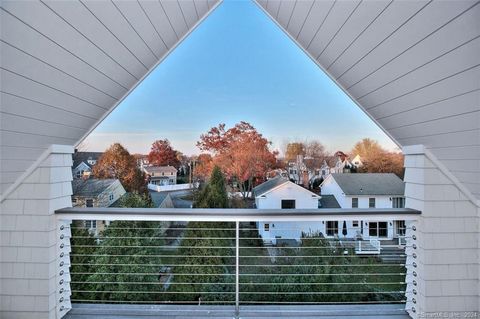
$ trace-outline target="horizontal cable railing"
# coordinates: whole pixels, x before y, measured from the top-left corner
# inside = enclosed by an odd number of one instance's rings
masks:
[[[418,211],[404,209],[378,210],[345,210],[315,210],[275,211],[253,210],[220,210],[106,209],[82,209],[72,208],[57,211],[60,232],[58,284],[60,316],[70,309],[70,303],[95,304],[149,304],[232,305],[237,315],[243,306],[255,305],[396,304],[403,308],[414,291],[413,284],[415,262],[412,257]],[[325,237],[325,222],[337,220],[358,220],[363,223],[386,221],[389,225],[388,232],[394,231],[393,222],[406,221],[402,238],[406,245],[399,245],[391,235],[380,241],[380,249],[389,247],[386,251],[377,255],[359,254],[355,243],[365,239],[346,236],[358,228],[339,224],[334,237]],[[259,222],[276,224],[276,230],[286,234],[272,243]],[[86,229],[85,220],[97,220],[97,229]],[[296,226],[296,222],[315,221],[308,229]],[[367,226],[361,234],[367,236],[369,230]]]

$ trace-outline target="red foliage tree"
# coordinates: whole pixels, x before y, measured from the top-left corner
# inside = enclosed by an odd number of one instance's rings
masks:
[[[97,163],[93,168],[93,175],[97,178],[103,179],[112,178],[118,178],[124,187],[128,192],[135,192],[142,193],[146,192],[145,174],[139,170],[136,164],[136,160],[120,143],[115,143],[108,148],[99,159]]]
[[[196,162],[194,172],[194,176],[199,179],[203,181],[205,181],[210,177],[214,167],[213,159],[211,155],[206,153],[201,153],[196,160]]]
[[[168,139],[163,140],[157,140],[152,144],[150,153],[148,155],[148,160],[150,164],[160,166],[166,166],[168,165],[173,166],[178,169],[180,165],[180,162],[178,158],[178,152],[172,148]]]
[[[196,145],[203,151],[210,152],[213,156],[213,163],[221,168],[230,182],[238,182],[238,186],[244,197],[252,188],[254,184],[265,179],[266,172],[275,165],[277,152],[270,151],[269,147],[271,143],[258,132],[251,124],[242,121],[226,131],[225,124],[220,124],[216,127],[211,128],[206,134],[202,134]]]

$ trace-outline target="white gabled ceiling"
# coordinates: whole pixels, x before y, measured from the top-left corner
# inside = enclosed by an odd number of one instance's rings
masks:
[[[0,170],[0,194],[4,194],[40,156],[52,144],[75,145],[102,119],[205,17],[218,5],[219,0],[141,1],[14,1],[2,0],[0,4],[0,54],[0,99],[1,103]]]
[[[319,66],[391,136],[401,145],[425,144],[476,197],[480,198],[480,8],[478,1],[451,0],[447,1],[366,1],[258,0],[259,4]],[[2,0],[0,4],[1,35],[0,88],[1,113],[0,161],[1,178],[0,193],[4,195],[52,144],[75,145],[89,132],[217,5],[220,0],[96,1],[14,1]]]
[[[476,197],[480,197],[480,1],[449,0],[441,1],[348,1],[274,0],[256,1],[268,14],[347,94],[396,141],[402,146],[424,144]]]

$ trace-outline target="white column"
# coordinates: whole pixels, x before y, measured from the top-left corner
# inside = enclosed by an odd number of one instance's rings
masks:
[[[12,318],[56,318],[56,288],[57,254],[58,232],[54,210],[65,207],[71,207],[72,181],[71,169],[73,148],[70,146],[52,145],[49,149],[44,158],[18,186],[1,202],[0,225],[0,317],[5,319]]]
[[[415,279],[417,283],[417,295],[407,294],[408,300],[407,309],[412,317],[423,318],[440,314],[452,318],[473,318],[479,312],[479,243],[479,208],[476,200],[431,153],[422,146],[410,146],[404,148],[405,159],[406,207],[421,210],[422,214],[416,226],[417,246],[416,253],[417,267]],[[414,269],[409,266],[409,277]],[[415,307],[415,314],[410,310]],[[417,303],[411,302],[413,297]],[[411,291],[413,286],[406,289]]]

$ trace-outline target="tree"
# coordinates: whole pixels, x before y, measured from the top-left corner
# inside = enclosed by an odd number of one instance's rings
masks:
[[[300,142],[292,142],[287,144],[285,154],[285,158],[286,162],[295,161],[298,155],[300,155],[305,156],[306,152],[306,147],[304,143]]]
[[[359,170],[359,172],[380,173],[395,173],[399,177],[403,179],[404,173],[404,169],[403,165],[404,161],[404,157],[402,153],[386,152],[386,151],[376,158],[368,158],[363,161],[362,158],[363,166]]]
[[[144,193],[146,192],[145,177],[144,173],[138,169],[135,158],[119,143],[115,143],[107,149],[99,159],[97,163],[93,168],[93,175],[98,178],[102,179],[113,178],[119,179],[127,192],[133,192]]]
[[[358,169],[359,172],[376,173],[394,173],[402,179],[404,174],[403,162],[404,158],[402,153],[390,152],[381,147],[377,141],[365,137],[363,140],[355,144],[355,145],[351,152],[352,156],[360,155],[363,165],[363,166]]]
[[[122,207],[135,208],[150,208],[154,207],[153,203],[149,194],[149,193],[144,194],[132,193],[126,193],[120,200],[120,206]]]
[[[211,155],[206,153],[201,153],[196,160],[196,163],[194,171],[194,175],[195,177],[201,179],[199,180],[205,181],[209,178],[213,170],[214,165],[213,163],[213,159]]]
[[[166,166],[168,165],[173,166],[178,169],[180,165],[179,157],[181,157],[181,154],[172,148],[168,139],[162,140],[157,140],[152,144],[150,153],[148,155],[148,159],[151,164],[159,166]]]
[[[213,153],[213,163],[218,166],[232,184],[237,184],[244,198],[252,188],[254,183],[258,180],[263,181],[268,170],[275,165],[277,152],[270,151],[269,147],[271,143],[258,132],[251,124],[242,121],[226,131],[225,124],[219,124],[219,126],[211,128],[206,134],[202,134],[197,144],[200,150]]]
[[[355,144],[351,152],[351,154],[352,158],[359,154],[362,159],[372,158],[376,157],[385,152],[386,152],[380,145],[378,142],[369,138],[365,138]]]
[[[321,142],[316,140],[312,140],[305,144],[305,157],[309,159],[305,161],[305,163],[309,169],[311,169],[320,168],[325,160],[329,157],[329,155],[326,151],[324,146]]]
[[[198,208],[228,208],[228,196],[226,190],[226,184],[224,176],[219,167],[215,166],[213,169],[211,176],[208,183],[205,186],[200,192],[196,200],[195,207]]]

